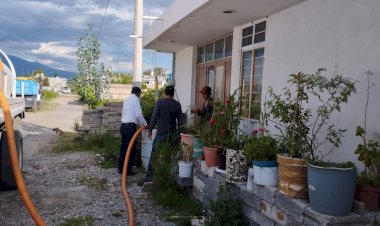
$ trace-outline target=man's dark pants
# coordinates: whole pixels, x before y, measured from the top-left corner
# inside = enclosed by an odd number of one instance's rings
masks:
[[[127,149],[132,138],[137,130],[137,125],[134,123],[122,123],[120,128],[121,138],[121,145],[119,157],[119,164],[118,169],[120,174],[122,172],[126,154]],[[132,167],[134,163],[137,151],[137,147],[136,142],[135,142],[132,148],[128,164],[127,174],[128,173],[132,172]]]
[[[154,153],[159,145],[165,143],[165,142],[169,142],[173,145],[179,144],[178,143],[178,138],[179,140],[178,132],[176,131],[170,131],[168,132],[160,135],[156,135],[156,136],[153,141],[151,156],[149,160],[148,167],[146,175],[146,179],[147,181],[151,181],[153,177],[153,167],[152,158]]]

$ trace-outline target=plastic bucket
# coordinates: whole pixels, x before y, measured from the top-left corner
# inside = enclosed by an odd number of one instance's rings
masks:
[[[226,166],[227,176],[226,180],[229,182],[234,183],[243,183],[247,181],[247,175],[248,169],[245,156],[243,155],[242,151],[231,149],[227,149],[226,154]]]
[[[279,178],[278,169],[278,165],[276,161],[253,161],[253,166],[254,182],[259,185],[273,186],[277,186],[278,184],[278,176]]]
[[[277,161],[279,165],[279,183],[278,188],[281,193],[291,197],[303,198],[307,198],[308,194],[307,185],[307,169],[306,160],[302,159],[293,158],[282,155],[277,155]]]
[[[157,131],[158,130],[154,129],[152,131],[152,140],[148,138],[148,130],[144,130],[142,131],[141,140],[141,153],[142,167],[146,170],[147,170],[150,157],[151,157],[151,153],[153,144],[153,141]]]
[[[201,155],[204,154],[203,145],[202,140],[198,137],[194,137],[194,135],[192,139],[194,151],[193,156],[195,158],[200,158]]]
[[[179,177],[186,178],[191,177],[192,173],[192,170],[193,162],[188,163],[184,161],[180,161],[178,162],[179,170]]]
[[[352,168],[345,169],[328,167],[321,167],[315,166],[308,164],[308,183],[309,199],[311,208],[318,212],[325,214],[336,216],[345,216],[350,214],[354,198],[356,178],[356,170]]]

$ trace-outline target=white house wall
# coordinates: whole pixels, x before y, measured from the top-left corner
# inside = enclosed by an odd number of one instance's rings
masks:
[[[193,103],[194,102],[195,84],[195,61],[196,51],[195,47],[189,47],[175,53],[175,73],[174,77],[175,81],[175,88],[177,92],[178,98],[181,104],[183,112],[186,112]]]
[[[380,0],[309,0],[268,17],[265,51],[263,90],[267,90],[267,86],[272,86],[278,93],[285,84],[289,74],[299,72],[314,73],[318,68],[323,67],[327,69],[327,74],[342,74],[359,81],[357,85],[358,93],[351,98],[348,104],[343,107],[341,113],[332,118],[337,128],[347,129],[341,148],[327,156],[330,161],[353,161],[357,163],[354,151],[360,139],[354,135],[356,126],[363,124],[364,118],[365,97],[366,89],[365,72],[371,70],[376,76],[374,82],[378,85],[371,90],[371,97],[368,110],[368,137],[375,137],[379,139],[380,135],[380,41]]]

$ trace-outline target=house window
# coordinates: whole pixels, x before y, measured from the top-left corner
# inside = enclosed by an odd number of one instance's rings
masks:
[[[263,21],[242,29],[242,46],[245,47],[242,51],[242,58],[241,85],[241,95],[240,114],[242,117],[260,120],[262,89],[263,72],[264,64],[264,47],[263,42],[265,42],[266,21]],[[249,36],[251,40],[249,42]]]
[[[210,43],[205,46],[206,53],[205,54],[205,62],[207,62],[213,60],[214,52],[214,42]]]
[[[249,27],[243,29],[242,34],[242,44],[243,48],[245,46],[251,45],[252,43],[253,26],[249,26]]]
[[[197,49],[197,63],[203,63],[221,59],[232,56],[232,43],[233,37],[232,35],[228,35],[228,36],[218,39],[207,44],[206,45],[200,46]]]
[[[265,41],[266,21],[265,21],[258,23],[255,25],[255,30],[254,41],[255,45],[257,43],[263,42]]]
[[[204,63],[205,61],[205,47],[203,46],[199,47],[198,46],[197,55],[197,63]]]
[[[215,60],[220,59],[224,57],[224,38],[220,39],[216,41],[215,42],[215,47],[214,58]]]
[[[231,34],[229,37],[228,35],[225,39],[225,57],[230,57],[232,54],[232,47],[233,37]]]

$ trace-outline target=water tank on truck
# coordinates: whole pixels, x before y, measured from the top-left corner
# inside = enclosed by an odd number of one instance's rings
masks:
[[[39,92],[39,85],[38,81],[31,79],[17,79],[16,82],[16,95],[19,97],[24,97],[25,99],[25,106],[26,110],[28,108],[32,109],[33,113],[40,109],[41,96]]]

